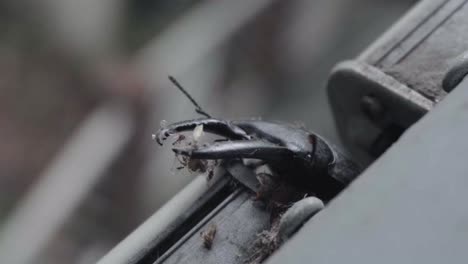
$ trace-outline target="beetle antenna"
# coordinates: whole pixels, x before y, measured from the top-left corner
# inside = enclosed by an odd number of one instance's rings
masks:
[[[199,114],[204,116],[208,118],[211,118],[211,115],[210,115],[201,108],[201,107],[195,100],[183,87],[173,76],[168,76],[169,80],[188,98],[195,107],[195,111]]]

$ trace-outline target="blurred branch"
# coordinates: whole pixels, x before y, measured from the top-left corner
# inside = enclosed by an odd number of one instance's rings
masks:
[[[163,80],[166,81],[168,73],[180,75],[185,72],[197,62],[205,58],[212,51],[236,32],[240,28],[253,19],[256,15],[274,2],[270,0],[242,1],[218,0],[206,0],[197,5],[184,16],[169,27],[155,38],[147,43],[146,47],[141,50],[135,59],[136,64],[140,66],[144,73],[146,73],[145,77],[150,81],[150,87],[154,87]]]
[[[39,178],[39,182],[23,197],[15,210],[7,219],[0,233],[0,263],[9,263],[22,264],[33,263],[35,258],[47,244],[50,239],[63,225],[97,183],[103,173],[119,154],[130,138],[133,125],[128,110],[120,105],[107,103],[91,113],[73,135]]]

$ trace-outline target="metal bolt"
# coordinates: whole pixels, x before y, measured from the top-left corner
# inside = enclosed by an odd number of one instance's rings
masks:
[[[466,51],[466,52],[457,57],[452,61],[451,66],[445,75],[442,82],[442,88],[448,93],[452,91],[464,78],[468,73],[468,51]]]
[[[374,96],[370,95],[367,95],[362,97],[360,106],[365,115],[372,121],[376,121],[382,119],[384,115],[385,111],[384,107],[382,105]]]

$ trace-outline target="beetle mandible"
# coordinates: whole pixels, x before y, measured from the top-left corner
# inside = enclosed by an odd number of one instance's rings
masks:
[[[160,145],[172,135],[194,130],[198,126],[203,125],[204,131],[224,137],[228,141],[216,142],[196,148],[190,147],[173,147],[172,150],[178,155],[186,156],[191,159],[211,160],[248,159],[260,159],[276,174],[299,188],[311,190],[320,198],[327,200],[333,197],[355,178],[361,171],[360,167],[344,155],[324,139],[317,134],[295,126],[284,123],[255,120],[225,120],[213,118],[201,109],[195,101],[197,112],[206,116],[206,118],[196,119],[173,123],[159,129],[154,138]],[[188,96],[190,101],[195,102],[171,76],[171,81]]]

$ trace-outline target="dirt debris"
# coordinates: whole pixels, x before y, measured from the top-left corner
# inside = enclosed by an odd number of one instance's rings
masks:
[[[210,250],[212,247],[214,238],[215,238],[217,230],[217,226],[215,224],[211,224],[206,230],[201,232],[200,234],[202,238],[203,242],[203,247],[208,250]]]

